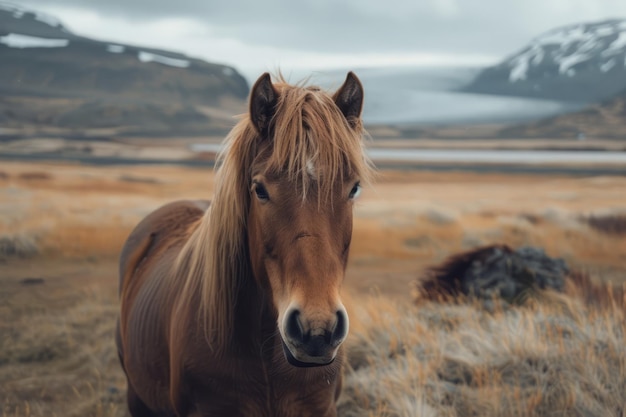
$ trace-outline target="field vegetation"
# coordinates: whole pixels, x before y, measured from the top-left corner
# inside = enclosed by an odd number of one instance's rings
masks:
[[[341,416],[613,416],[626,417],[626,325],[623,292],[609,290],[626,284],[625,178],[616,176],[594,177],[488,174],[452,172],[383,171],[357,204],[351,257],[344,289],[351,316],[351,333],[348,340],[349,364],[339,408]],[[6,162],[0,168],[0,417],[53,416],[125,417],[125,380],[118,363],[113,338],[117,310],[117,257],[122,244],[132,227],[150,211],[171,200],[211,198],[214,184],[212,170],[162,166],[94,166]],[[489,244],[542,247],[550,256],[563,258],[570,268],[588,277],[584,284],[572,281],[565,292],[544,292],[519,306],[499,305],[489,312],[472,300],[455,299],[444,302],[415,299],[416,283],[428,267],[440,263],[452,254]]]

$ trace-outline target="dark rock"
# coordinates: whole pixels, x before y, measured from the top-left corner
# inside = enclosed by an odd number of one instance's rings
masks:
[[[514,250],[505,245],[492,245],[452,256],[441,265],[430,269],[425,279],[420,280],[418,287],[419,297],[436,300],[460,296],[477,298],[490,303],[495,298],[501,299],[509,303],[522,303],[532,291],[550,289],[561,292],[564,290],[566,277],[570,271],[562,259],[548,257],[542,249],[534,247],[524,247]]]
[[[32,285],[40,285],[45,283],[45,279],[44,278],[36,277],[30,277],[20,280],[20,284],[29,286]]]

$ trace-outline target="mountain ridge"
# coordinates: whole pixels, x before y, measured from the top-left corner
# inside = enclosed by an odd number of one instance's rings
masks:
[[[95,127],[121,127],[128,133],[168,132],[201,134],[205,130],[219,129],[227,131],[233,121],[214,117],[214,112],[202,111],[205,107],[220,108],[227,104],[238,110],[242,107],[249,90],[247,81],[231,66],[208,62],[176,52],[115,42],[96,40],[75,34],[65,27],[61,21],[52,16],[6,2],[0,1],[0,60],[4,63],[0,68],[0,93],[5,97],[0,103],[0,119],[4,128],[20,128],[25,127],[85,129]],[[29,114],[28,108],[31,98],[39,98],[37,115]]]
[[[507,95],[587,103],[607,99],[626,88],[626,19],[610,19],[597,22],[572,24],[550,30],[534,38],[524,47],[506,58],[497,65],[484,69],[470,84],[464,87],[462,91],[487,94]]]

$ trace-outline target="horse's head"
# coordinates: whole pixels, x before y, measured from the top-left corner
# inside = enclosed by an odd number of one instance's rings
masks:
[[[369,168],[362,146],[360,115],[363,101],[362,85],[354,74],[349,73],[344,85],[332,96],[316,88],[292,87],[282,83],[273,85],[268,74],[264,74],[253,87],[250,98],[250,120],[258,132],[249,177],[248,245],[253,273],[272,301],[278,316],[277,324],[286,357],[293,366],[315,366],[331,364],[348,333],[349,321],[340,297],[340,288],[344,277],[351,239],[353,206]]]

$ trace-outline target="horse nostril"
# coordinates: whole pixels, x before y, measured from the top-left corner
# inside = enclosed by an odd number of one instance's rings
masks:
[[[287,336],[295,342],[304,343],[305,336],[302,324],[300,320],[300,311],[294,308],[289,314],[287,318],[285,331]]]
[[[347,335],[347,316],[344,310],[339,310],[336,314],[337,321],[334,329],[332,333],[330,342],[332,346],[336,346],[340,344]]]

